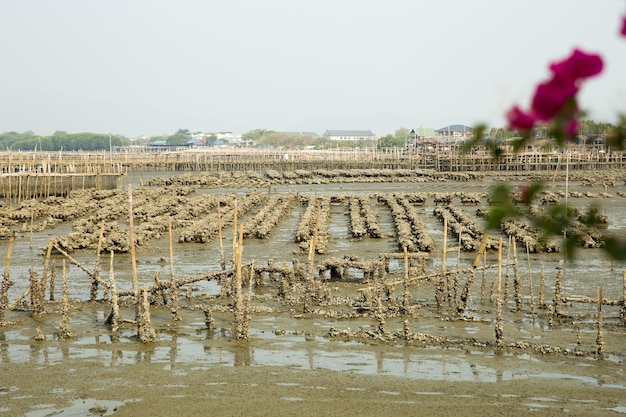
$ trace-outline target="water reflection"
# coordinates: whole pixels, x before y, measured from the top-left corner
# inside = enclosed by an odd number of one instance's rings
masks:
[[[7,335],[7,331],[0,331],[0,363],[33,363],[48,366],[76,358],[112,366],[161,363],[174,370],[179,364],[202,366],[283,366],[306,369],[323,369],[371,374],[399,376],[415,379],[450,381],[502,382],[510,380],[533,378],[575,379],[592,384],[623,389],[623,359],[612,360],[578,360],[554,356],[536,356],[531,353],[499,352],[449,348],[419,348],[412,346],[375,346],[353,342],[319,341],[309,335],[271,336],[267,340],[233,341],[226,332],[224,338],[219,334],[210,336],[204,332],[183,335],[175,331],[160,334],[157,342],[144,345],[137,344],[131,332],[121,332],[119,342],[108,342],[105,334],[73,341],[51,339],[39,341]],[[525,365],[512,370],[510,364],[512,359]]]

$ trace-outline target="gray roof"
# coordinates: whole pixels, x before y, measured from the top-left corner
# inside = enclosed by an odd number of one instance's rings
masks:
[[[345,136],[366,137],[373,137],[376,135],[370,130],[326,130],[323,136]]]
[[[277,132],[279,133],[291,136],[309,136],[316,137],[318,136],[317,133],[313,132],[297,131],[280,131],[282,132]]]
[[[460,124],[453,124],[440,129],[435,130],[439,133],[454,132],[472,132],[473,128],[472,127]]]

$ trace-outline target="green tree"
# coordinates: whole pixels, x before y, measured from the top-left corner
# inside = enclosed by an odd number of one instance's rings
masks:
[[[405,138],[392,135],[389,134],[378,139],[378,146],[380,149],[391,148],[401,148],[405,147]]]
[[[189,141],[189,137],[187,135],[178,132],[168,137],[167,136],[166,143],[169,145],[183,145]]]
[[[262,137],[267,135],[271,133],[273,133],[273,131],[264,129],[256,129],[251,131],[250,131],[242,135],[242,140],[247,143],[249,144],[258,142]]]
[[[215,143],[217,139],[217,136],[213,134],[211,135],[209,135],[206,139],[206,143],[210,146],[214,146]]]

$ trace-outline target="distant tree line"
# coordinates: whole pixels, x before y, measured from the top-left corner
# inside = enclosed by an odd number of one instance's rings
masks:
[[[49,136],[39,136],[30,131],[21,133],[13,132],[0,133],[0,149],[5,150],[22,150],[26,151],[33,150],[53,151],[66,150],[70,151],[77,150],[107,150],[111,147],[115,147],[126,146],[130,144],[130,140],[123,136],[106,134],[85,132],[81,133],[70,133],[58,131]]]

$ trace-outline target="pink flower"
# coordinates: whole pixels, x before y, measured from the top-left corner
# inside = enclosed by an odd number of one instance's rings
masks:
[[[553,72],[555,77],[562,79],[565,82],[576,83],[582,79],[597,75],[603,70],[603,62],[600,56],[595,54],[588,54],[577,49],[575,49],[571,56],[562,61],[553,63],[550,66],[551,71]]]
[[[624,16],[623,19],[622,26],[620,34],[625,37],[626,37],[626,16]]]
[[[532,129],[534,125],[535,121],[533,117],[529,114],[520,109],[518,106],[514,106],[506,115],[508,121],[510,126],[521,131],[528,131]]]
[[[573,83],[563,82],[558,78],[554,78],[546,82],[539,84],[536,89],[532,102],[532,110],[536,118],[543,121],[548,121],[554,118],[564,105],[569,98],[573,97],[577,93],[578,89]]]

